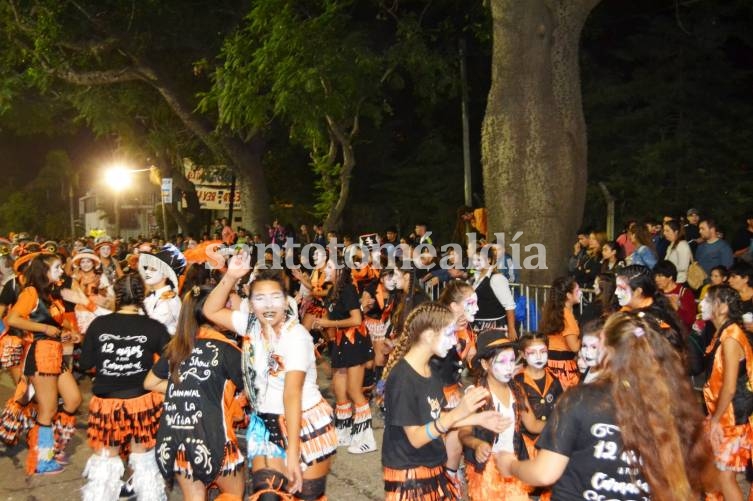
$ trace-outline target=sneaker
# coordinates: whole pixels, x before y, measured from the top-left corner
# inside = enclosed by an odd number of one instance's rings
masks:
[[[372,438],[371,440],[366,440],[360,443],[354,443],[347,448],[348,452],[352,454],[364,454],[372,452],[377,451],[377,447],[375,442]]]
[[[53,459],[49,460],[44,460],[38,461],[35,472],[35,475],[55,475],[62,472],[65,468]]]

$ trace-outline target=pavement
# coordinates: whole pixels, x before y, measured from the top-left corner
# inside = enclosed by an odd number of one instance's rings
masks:
[[[27,448],[24,442],[12,448],[8,448],[0,443],[0,501],[64,501],[81,499],[80,490],[84,483],[81,475],[87,460],[92,453],[86,443],[86,406],[91,395],[91,381],[87,376],[80,383],[84,403],[78,414],[77,430],[67,449],[71,462],[62,473],[52,476],[30,477],[25,474],[24,466],[27,454]],[[350,455],[345,448],[340,448],[335,458],[332,470],[327,480],[327,494],[329,499],[335,501],[374,501],[383,499],[383,486],[379,451],[363,455]],[[3,371],[0,375],[0,403],[4,404],[14,390],[10,375]],[[374,425],[377,444],[382,444],[383,421],[374,412]],[[332,397],[328,390],[329,379],[320,369],[319,380],[324,396],[332,402]],[[177,501],[183,498],[177,485],[169,494],[169,501]],[[211,492],[209,500],[215,495]]]

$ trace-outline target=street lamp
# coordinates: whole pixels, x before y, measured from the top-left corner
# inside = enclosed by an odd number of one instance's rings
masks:
[[[130,187],[133,181],[133,174],[143,172],[150,172],[150,179],[152,179],[152,175],[156,175],[158,179],[158,170],[153,166],[148,168],[136,169],[131,168],[122,163],[115,163],[105,168],[103,180],[106,185],[113,191],[114,201],[115,229],[115,233],[114,237],[120,237],[120,220],[119,199],[120,193]],[[163,221],[165,217],[163,203]]]

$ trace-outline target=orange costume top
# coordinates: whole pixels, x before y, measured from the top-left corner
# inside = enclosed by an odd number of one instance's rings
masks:
[[[576,353],[570,350],[566,341],[566,337],[571,336],[580,336],[580,330],[577,321],[571,308],[564,308],[564,326],[561,332],[548,334],[548,367],[559,381],[564,389],[577,385],[580,378],[576,358]]]
[[[715,413],[720,392],[722,388],[724,376],[723,371],[723,363],[722,346],[726,340],[732,338],[739,344],[743,351],[744,358],[740,360],[740,368],[736,393],[748,385],[753,373],[753,350],[743,330],[736,324],[731,324],[722,331],[718,341],[714,338],[705,352],[709,354],[718,346],[714,358],[711,373],[703,389],[704,400],[710,414]],[[720,423],[724,428],[748,423],[748,416],[739,415],[739,410],[735,410],[731,402],[720,418]]]

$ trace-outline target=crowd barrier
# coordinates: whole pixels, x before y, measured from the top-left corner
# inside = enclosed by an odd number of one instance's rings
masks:
[[[509,283],[510,288],[516,301],[516,312],[522,313],[516,316],[518,319],[518,325],[520,333],[536,331],[538,326],[538,321],[541,317],[542,308],[551,285],[530,284],[516,283]],[[444,287],[445,283],[441,282],[437,284],[425,284],[425,290],[428,296],[433,300],[437,300]],[[582,312],[584,307],[594,300],[595,294],[593,289],[581,289],[583,296],[582,300],[577,306],[579,315]]]

